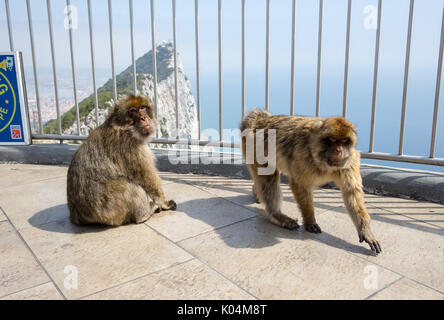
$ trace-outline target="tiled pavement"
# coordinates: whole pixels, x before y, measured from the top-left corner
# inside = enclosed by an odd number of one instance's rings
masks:
[[[162,173],[166,196],[176,200],[179,209],[174,212],[163,212],[154,216],[144,224],[123,226],[116,228],[74,226],[69,222],[66,201],[66,167],[31,165],[1,164],[0,169],[0,299],[444,299],[444,206],[435,204],[382,196],[366,195],[367,206],[372,218],[372,228],[384,251],[378,256],[373,255],[366,244],[359,243],[356,231],[345,211],[340,194],[337,190],[319,189],[315,192],[316,216],[324,233],[316,235],[303,231],[289,231],[273,225],[265,219],[260,205],[254,203],[251,193],[251,181],[187,174]],[[302,219],[288,187],[283,185],[284,195],[283,213]]]

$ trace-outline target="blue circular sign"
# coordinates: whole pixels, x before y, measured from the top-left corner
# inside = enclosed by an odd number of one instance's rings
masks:
[[[12,121],[16,112],[16,108],[17,104],[16,97],[13,87],[7,77],[0,71],[0,132],[6,129]]]

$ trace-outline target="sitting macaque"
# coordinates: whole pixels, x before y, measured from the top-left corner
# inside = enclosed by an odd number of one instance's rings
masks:
[[[172,200],[166,202],[162,188],[162,183],[155,166],[155,159],[147,143],[149,136],[155,132],[157,123],[153,113],[153,104],[147,97],[131,95],[115,103],[114,110],[102,125],[93,130],[86,141],[82,144],[74,155],[68,170],[67,183],[67,196],[70,213],[70,220],[77,225],[92,224],[102,224],[112,226],[117,226],[129,223],[141,223],[150,218],[153,213],[160,210],[176,210],[176,203]]]
[[[334,182],[341,190],[345,205],[354,224],[357,229],[360,242],[364,241],[368,243],[372,251],[377,253],[381,252],[381,247],[370,229],[370,217],[366,209],[364,202],[362,180],[360,173],[360,156],[355,148],[357,139],[356,134],[356,128],[342,117],[318,118],[296,116],[272,115],[267,111],[255,109],[248,113],[241,122],[240,129],[242,133],[242,155],[247,159],[247,141],[255,141],[258,137],[258,132],[262,130],[265,149],[269,143],[270,129],[275,129],[276,147],[275,170],[270,174],[261,175],[258,171],[264,168],[267,164],[259,163],[256,157],[247,165],[251,176],[254,182],[253,193],[257,200],[265,204],[265,210],[271,222],[289,229],[295,229],[299,228],[297,221],[285,215],[281,211],[280,172],[290,177],[290,186],[303,217],[304,230],[319,234],[321,230],[315,219],[313,199],[313,189],[330,181]]]

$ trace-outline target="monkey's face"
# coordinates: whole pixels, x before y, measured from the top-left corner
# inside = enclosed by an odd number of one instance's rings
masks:
[[[352,140],[347,137],[343,137],[329,136],[324,138],[323,144],[324,146],[324,160],[329,167],[337,167],[341,168],[345,166],[351,154]]]
[[[146,138],[155,132],[157,123],[154,117],[154,106],[150,99],[141,95],[137,96],[130,95],[122,100],[117,102],[115,106],[114,116],[114,120],[119,125],[131,131],[136,138]]]
[[[128,116],[132,119],[133,123],[132,124],[136,131],[143,136],[148,136],[154,133],[154,123],[149,115],[149,105],[142,105],[140,106],[131,107],[128,111]]]
[[[335,118],[328,118],[324,123],[320,137],[318,153],[318,160],[322,162],[325,165],[331,168],[343,168],[348,166],[350,158],[354,154],[356,142],[356,138],[355,127],[343,118],[337,117]]]

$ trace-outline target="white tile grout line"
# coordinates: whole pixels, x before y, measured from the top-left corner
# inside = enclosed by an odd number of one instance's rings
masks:
[[[172,241],[175,243],[176,243],[191,239],[207,234],[208,234],[217,230],[232,226],[238,223],[244,222],[248,220],[251,220],[256,219],[261,217],[258,215],[256,216],[254,216],[246,218],[223,225],[216,227],[215,227],[211,229],[182,239],[176,241],[170,240]],[[150,226],[152,229],[156,229],[154,227]]]
[[[260,299],[248,291],[237,284],[232,280],[208,264],[207,263],[184,248],[177,242],[175,242],[157,230],[146,224],[145,223],[146,226],[167,240],[183,250],[189,254],[204,265],[227,281],[247,294],[257,300],[261,300]]]
[[[56,284],[52,277],[51,277],[49,273],[38,258],[29,245],[14,225],[10,220],[8,216],[1,206],[0,209],[6,217],[10,224],[13,228],[16,233],[31,253],[34,258],[38,264],[46,274],[64,300],[68,300],[67,299],[60,289]]]
[[[22,289],[19,290],[14,292],[9,293],[3,296],[0,296],[0,300],[1,299],[8,297],[8,296],[16,294],[21,292],[35,288],[49,283],[53,283],[51,281],[47,281],[45,282]]]
[[[384,290],[388,288],[402,279],[404,279],[404,276],[401,276],[401,277],[387,284],[383,287],[382,288],[377,290],[362,300],[368,300],[372,297]]]
[[[204,187],[197,185],[192,184],[192,182],[184,181],[183,182],[201,190],[205,192],[227,201],[238,206],[246,209],[259,215],[259,214],[256,210],[256,208],[251,208],[245,205],[242,205],[228,199],[217,194],[216,193],[209,190],[205,190]],[[315,214],[321,214],[327,211],[332,210],[341,206],[341,204],[337,204],[339,205],[332,206],[328,209],[318,208],[318,210]],[[316,205],[315,208],[316,210]]]
[[[25,186],[31,185],[37,183],[43,182],[45,181],[58,179],[62,178],[66,178],[66,175],[62,175],[64,176],[57,176],[49,178],[47,178],[30,182],[25,183],[17,185],[11,186],[0,187],[0,190],[10,189],[13,188]]]
[[[111,286],[92,293],[87,294],[83,296],[73,299],[75,300],[81,300],[87,297],[115,288],[119,287],[142,278],[150,276],[154,274],[159,273],[164,271],[187,263],[196,259],[193,255],[191,258],[181,262],[177,262],[169,266],[141,275],[129,280],[116,284]]]

